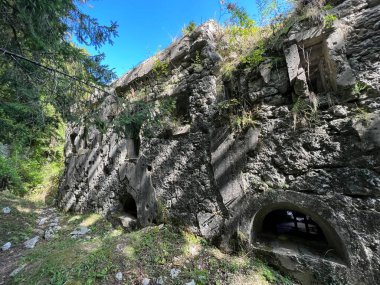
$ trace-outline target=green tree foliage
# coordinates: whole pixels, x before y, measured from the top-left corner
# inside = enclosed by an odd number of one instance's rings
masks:
[[[117,35],[117,23],[112,23],[108,26],[100,25],[97,20],[81,12],[80,7],[85,4],[87,0],[0,0],[0,142],[11,146],[11,158],[1,157],[0,180],[9,179],[17,174],[25,183],[25,176],[38,170],[42,164],[56,157],[48,151],[41,151],[54,142],[58,142],[63,132],[57,132],[62,124],[62,119],[73,120],[91,107],[89,97],[94,90],[93,86],[103,86],[115,77],[114,73],[106,66],[101,64],[104,54],[91,56],[83,49],[79,48],[72,43],[75,38],[80,44],[93,46],[97,48],[106,43],[112,43],[112,38]],[[2,182],[0,189],[12,184]],[[24,166],[27,161],[28,167]],[[6,165],[8,170],[4,170]]]

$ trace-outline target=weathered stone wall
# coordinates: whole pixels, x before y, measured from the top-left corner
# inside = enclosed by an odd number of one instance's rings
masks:
[[[130,96],[133,103],[136,94],[142,94],[146,100],[154,101],[170,96],[176,98],[181,111],[188,111],[189,119],[173,128],[167,135],[140,136],[139,140],[127,138],[110,127],[104,134],[94,128],[87,130],[82,126],[70,126],[65,149],[66,167],[61,181],[58,203],[64,210],[79,211],[95,211],[106,214],[122,210],[125,193],[133,196],[137,206],[137,218],[140,225],[145,226],[165,216],[227,247],[238,237],[248,242],[257,254],[267,258],[269,262],[290,273],[304,284],[375,284],[380,278],[380,102],[380,36],[380,1],[348,0],[333,8],[339,19],[330,30],[316,24],[300,24],[293,27],[284,43],[285,65],[276,66],[268,59],[255,70],[245,69],[235,74],[231,82],[222,82],[218,67],[222,59],[217,52],[215,41],[219,30],[215,23],[208,22],[122,77],[111,86],[109,95],[100,107],[104,120],[111,120],[118,115],[117,97]],[[279,240],[266,245],[258,238],[265,215],[276,209],[287,209],[301,212],[313,218],[322,229],[332,250],[317,255],[303,247],[282,247]],[[219,102],[229,98],[230,94],[245,100],[255,108],[256,127],[243,132],[233,132],[229,126],[216,121]],[[319,103],[317,117],[311,121],[299,114],[294,124],[294,97],[311,100],[317,96]],[[154,65],[157,59],[170,62],[170,72],[162,76],[154,76]],[[367,87],[361,92],[353,91],[360,80]]]

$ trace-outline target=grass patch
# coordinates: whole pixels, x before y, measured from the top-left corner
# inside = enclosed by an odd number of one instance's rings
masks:
[[[58,214],[61,228],[56,234],[53,239],[48,241],[41,239],[34,249],[25,250],[22,258],[18,260],[18,265],[26,265],[22,271],[10,279],[7,284],[54,284],[58,285],[69,284],[140,284],[144,278],[150,278],[153,284],[158,278],[162,278],[166,285],[181,285],[194,280],[198,285],[215,284],[223,285],[246,284],[289,284],[285,278],[248,254],[240,255],[229,255],[208,244],[206,240],[187,231],[168,225],[153,226],[125,234],[122,229],[116,229],[106,220],[98,214],[72,215],[66,214]],[[42,211],[38,207],[39,203],[15,196],[7,192],[3,192],[0,198],[0,207],[11,207],[11,214],[0,214],[0,240],[2,244],[9,241],[16,245],[35,235],[33,231],[37,226],[37,219]],[[81,226],[89,227],[90,231],[83,237],[73,239],[69,233]],[[115,276],[116,272],[122,272],[125,279],[121,282],[116,280]],[[175,279],[171,277],[171,269],[177,269],[181,271]]]
[[[27,267],[18,275],[12,279],[11,284],[91,284],[107,283],[107,280],[112,277],[116,267],[116,259],[114,258],[115,242],[120,231],[114,230],[109,223],[98,215],[94,214],[89,215],[65,216],[61,217],[61,224],[63,228],[54,239],[48,242],[42,241],[21,260],[19,264],[27,264]],[[88,226],[91,230],[87,237],[73,239],[69,233],[79,226]]]
[[[162,225],[145,228],[135,232],[125,233],[120,229],[113,229],[109,223],[97,214],[61,216],[61,224],[63,228],[53,240],[40,242],[35,249],[29,251],[19,263],[28,265],[19,274],[12,279],[10,284],[140,284],[144,278],[150,278],[153,282],[161,277],[167,285],[181,285],[192,280],[201,285],[212,284],[291,284],[282,281],[286,279],[248,254],[244,255],[228,255],[210,245],[202,238],[169,225]],[[87,237],[75,239],[70,238],[70,232],[79,226],[88,226],[91,230]],[[124,282],[118,282],[115,278],[116,272],[123,272]],[[172,278],[170,273],[173,268],[181,270],[176,278]]]
[[[5,207],[10,207],[11,211],[9,214],[4,214],[1,211],[0,217],[0,246],[7,242],[11,242],[13,247],[14,246],[21,243],[32,236],[36,223],[38,215],[36,212],[36,207],[34,203],[29,201],[29,200],[17,197],[6,191],[1,193],[0,198],[0,211]]]

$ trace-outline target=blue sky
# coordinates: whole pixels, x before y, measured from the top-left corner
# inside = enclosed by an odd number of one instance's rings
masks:
[[[193,21],[199,24],[211,18],[220,19],[220,7],[219,0],[140,0],[136,1],[126,0],[91,0],[86,4],[80,7],[82,11],[98,19],[101,24],[109,24],[111,20],[116,21],[119,25],[118,32],[120,37],[114,38],[114,46],[106,45],[99,50],[106,54],[105,64],[114,69],[117,75],[120,76],[143,60],[153,55],[158,51],[163,49],[171,43],[175,37],[180,36],[182,28],[191,21]],[[255,0],[237,0],[231,1],[245,8],[252,18],[258,18]],[[85,47],[92,54],[97,53],[93,48]]]

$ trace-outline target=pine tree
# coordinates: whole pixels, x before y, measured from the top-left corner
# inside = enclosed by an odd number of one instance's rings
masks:
[[[86,4],[87,0],[0,0],[0,143],[12,146],[12,152],[23,153],[17,158],[30,156],[40,146],[46,144],[56,132],[57,126],[62,119],[73,120],[76,114],[84,114],[89,107],[88,102],[89,94],[94,93],[94,87],[101,88],[116,76],[107,66],[102,64],[103,54],[91,56],[84,50],[73,44],[73,40],[82,45],[92,46],[97,49],[107,42],[112,44],[112,40],[117,34],[117,24],[113,22],[108,26],[100,25],[98,20],[81,12],[81,6]]]

